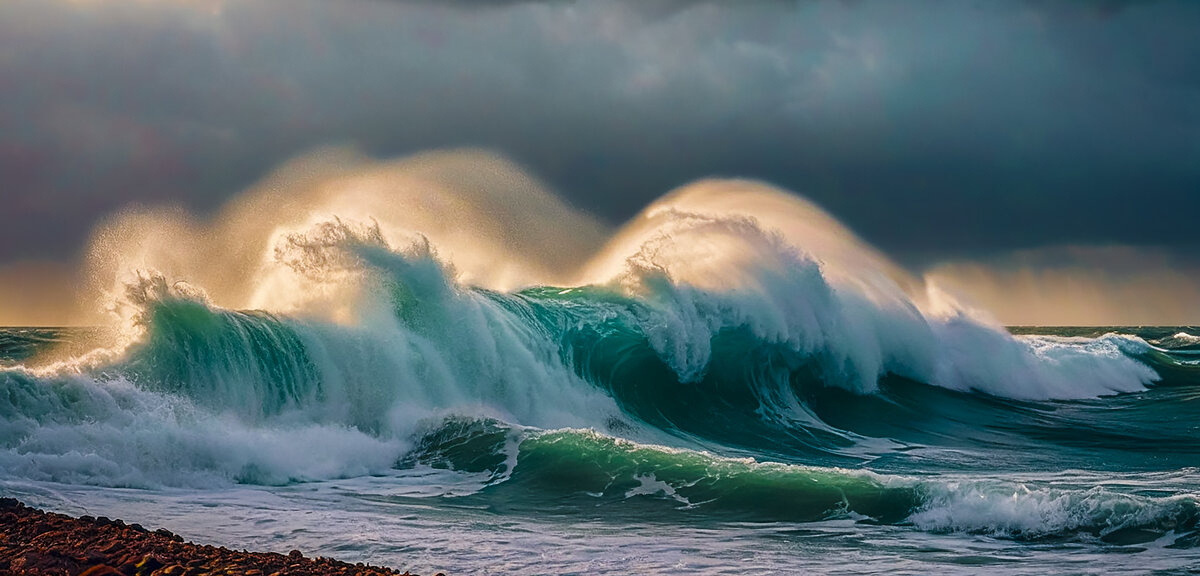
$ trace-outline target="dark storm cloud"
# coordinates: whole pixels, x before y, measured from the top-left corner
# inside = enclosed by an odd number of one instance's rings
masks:
[[[1158,246],[1181,253],[1197,248],[1192,216],[1200,210],[1200,40],[1200,4],[1189,2],[763,2],[467,1],[451,2],[205,1],[187,2],[14,0],[0,5],[0,163],[5,209],[0,212],[0,261],[71,255],[99,216],[132,202],[180,202],[202,209],[214,207],[286,158],[330,142],[354,142],[378,156],[463,145],[492,147],[523,163],[578,206],[617,222],[674,186],[709,175],[760,177],[810,196],[885,250],[912,264],[1055,244],[1113,243]]]

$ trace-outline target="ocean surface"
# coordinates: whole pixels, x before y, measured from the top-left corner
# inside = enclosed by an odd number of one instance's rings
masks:
[[[425,239],[401,248],[374,227],[329,220],[272,253],[307,283],[304,305],[246,308],[217,305],[199,285],[140,270],[118,295],[124,320],[96,328],[0,328],[0,493],[52,511],[118,517],[227,547],[326,555],[432,574],[981,574],[1182,574],[1200,570],[1200,334],[1196,327],[1004,328],[950,304],[929,301],[865,252],[844,243],[810,257],[788,234],[766,233],[751,219],[703,217],[667,211],[669,222],[621,256],[612,281],[503,290],[468,283]],[[318,305],[325,287],[354,285],[354,291],[335,293],[345,309]]]

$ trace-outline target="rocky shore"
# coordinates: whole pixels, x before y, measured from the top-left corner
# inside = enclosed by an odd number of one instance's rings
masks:
[[[184,542],[183,538],[164,529],[149,530],[137,524],[127,524],[122,521],[86,516],[75,518],[31,508],[14,499],[0,497],[0,574],[26,575],[105,576],[184,576],[201,575],[290,576],[327,575],[380,576],[401,574],[393,569],[360,564],[350,564],[323,557],[309,558],[296,549],[287,554],[250,552]]]

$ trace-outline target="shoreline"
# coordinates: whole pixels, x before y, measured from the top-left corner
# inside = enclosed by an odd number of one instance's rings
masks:
[[[248,576],[305,576],[328,575],[364,576],[417,576],[390,568],[360,563],[352,564],[325,557],[309,558],[296,549],[287,554],[230,550],[226,548],[185,542],[183,538],[165,529],[150,530],[137,524],[101,517],[82,516],[78,518],[28,507],[14,498],[0,498],[0,573],[19,575],[110,576],[191,576],[229,574],[242,574]]]

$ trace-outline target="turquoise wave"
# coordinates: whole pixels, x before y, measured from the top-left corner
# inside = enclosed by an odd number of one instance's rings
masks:
[[[801,263],[760,281],[787,293],[790,303],[781,308],[775,294],[705,291],[651,271],[631,290],[617,286],[539,287],[510,293],[460,286],[426,245],[401,254],[375,244],[352,249],[368,301],[353,322],[221,308],[154,275],[131,287],[140,335],[123,350],[54,364],[53,348],[79,339],[74,331],[0,329],[0,471],[7,478],[136,487],[281,484],[432,469],[451,471],[454,487],[436,497],[501,512],[651,516],[689,522],[756,521],[807,522],[835,518],[1027,539],[1095,539],[1126,544],[1169,537],[1171,546],[1196,545],[1198,502],[1187,482],[1154,474],[1194,475],[1200,451],[1200,374],[1192,328],[1018,331],[1017,336],[962,318],[930,320],[912,308],[885,309],[843,294],[825,282],[818,266]],[[1126,485],[1100,485],[1082,471],[1074,481],[1015,480],[1023,474],[1070,469],[1108,470],[1136,480]]]

